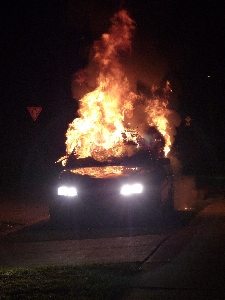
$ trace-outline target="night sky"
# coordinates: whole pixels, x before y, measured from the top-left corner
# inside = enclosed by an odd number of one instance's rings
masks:
[[[110,18],[120,9],[126,9],[137,24],[133,47],[136,54],[135,64],[139,73],[142,66],[148,66],[139,79],[145,84],[147,79],[152,84],[164,79],[169,79],[176,95],[176,100],[173,104],[182,119],[178,134],[175,152],[181,150],[191,161],[191,153],[195,152],[197,158],[203,154],[222,168],[224,164],[225,138],[224,114],[225,108],[224,89],[225,83],[224,44],[224,10],[222,1],[168,1],[164,0],[152,1],[90,1],[86,0],[78,1],[8,1],[3,3],[0,14],[1,22],[1,46],[0,50],[1,78],[0,86],[1,100],[1,180],[3,187],[11,178],[17,186],[23,185],[24,181],[41,182],[52,177],[54,173],[54,162],[65,153],[65,134],[68,123],[74,119],[77,107],[77,100],[72,98],[71,87],[72,77],[75,72],[87,66],[89,50],[94,40],[99,39],[102,33],[107,32],[110,25]],[[27,111],[27,106],[42,106],[42,111],[35,123]],[[191,127],[185,127],[186,116],[191,116]]]

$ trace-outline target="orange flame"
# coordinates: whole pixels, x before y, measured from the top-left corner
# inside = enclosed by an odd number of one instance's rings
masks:
[[[120,61],[121,57],[131,51],[131,39],[135,24],[126,11],[122,10],[115,14],[112,20],[112,25],[108,34],[103,34],[100,40],[95,42],[93,47],[95,52],[94,59],[99,68],[99,74],[97,80],[97,86],[95,90],[86,94],[80,101],[79,118],[74,119],[68,128],[66,135],[67,139],[66,144],[66,151],[68,155],[74,151],[78,158],[84,158],[90,156],[100,161],[108,160],[112,157],[118,157],[125,154],[132,155],[138,146],[137,136],[144,138],[143,132],[135,122],[135,103],[139,101],[144,96],[138,95],[131,91],[129,82],[123,71],[122,65]],[[165,146],[164,151],[166,155],[169,152],[171,144],[171,138],[168,132],[169,124],[167,118],[170,112],[167,108],[167,98],[164,99],[154,96],[153,99],[145,99],[145,107],[143,113],[148,116],[145,121],[146,125],[156,127],[165,139]],[[130,149],[124,142],[123,132],[126,136],[126,140],[134,142],[137,147]],[[136,130],[127,130],[128,120],[135,125]],[[171,92],[168,81],[165,90],[165,95]]]

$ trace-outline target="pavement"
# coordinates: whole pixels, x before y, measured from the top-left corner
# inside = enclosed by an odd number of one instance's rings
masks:
[[[181,299],[209,299],[214,300],[225,299],[225,205],[225,197],[219,197],[203,210],[197,216],[184,230],[173,235],[164,243],[155,254],[151,256],[147,262],[143,265],[142,272],[133,280],[131,290],[120,300],[152,299],[150,300],[174,299],[172,300]],[[170,260],[168,253],[172,253],[173,242],[174,238],[178,242],[183,239],[185,235],[189,241],[179,254],[174,256],[174,258]],[[153,269],[151,265],[160,261],[164,262],[160,267]],[[167,264],[166,259],[169,259]],[[175,246],[175,253],[177,249]]]

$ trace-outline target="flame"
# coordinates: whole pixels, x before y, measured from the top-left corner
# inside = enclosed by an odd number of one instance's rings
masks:
[[[119,175],[123,175],[121,176],[127,177],[133,173],[134,173],[141,169],[140,167],[134,167],[116,166],[103,166],[99,167],[88,167],[71,169],[70,172],[75,174],[84,176],[87,175],[94,178],[113,178],[118,176]]]
[[[97,79],[97,87],[92,91],[84,95],[80,102],[80,107],[78,111],[79,118],[74,119],[68,128],[66,135],[66,150],[67,156],[74,152],[78,158],[92,157],[97,160],[102,161],[110,159],[112,157],[119,157],[123,155],[132,155],[140,145],[138,139],[144,139],[144,133],[140,126],[135,122],[137,109],[135,107],[136,103],[145,102],[142,121],[147,126],[155,126],[165,140],[165,144],[164,151],[166,155],[169,151],[171,146],[171,138],[169,134],[169,124],[167,118],[170,112],[167,108],[168,101],[167,96],[171,91],[168,81],[164,90],[163,97],[155,96],[156,87],[152,87],[152,92],[153,98],[148,99],[144,96],[131,91],[130,83],[124,73],[121,58],[131,52],[131,41],[133,32],[135,28],[135,23],[125,10],[120,10],[112,19],[112,25],[108,33],[103,34],[100,40],[95,42],[93,47],[94,51],[94,60],[98,67],[99,71]],[[132,141],[135,147],[130,146],[124,142]],[[85,81],[85,78],[78,78],[80,84]],[[131,123],[135,129],[129,128]],[[147,115],[146,119],[143,115]]]

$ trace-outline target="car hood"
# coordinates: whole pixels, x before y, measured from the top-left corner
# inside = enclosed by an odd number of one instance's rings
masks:
[[[69,169],[67,169],[62,172],[60,177],[64,177],[66,175],[93,178],[99,179],[102,178],[106,179],[115,178],[126,177],[142,175],[149,173],[153,171],[153,167],[143,166],[134,167],[132,166],[113,166],[109,165],[111,166],[84,167]]]

